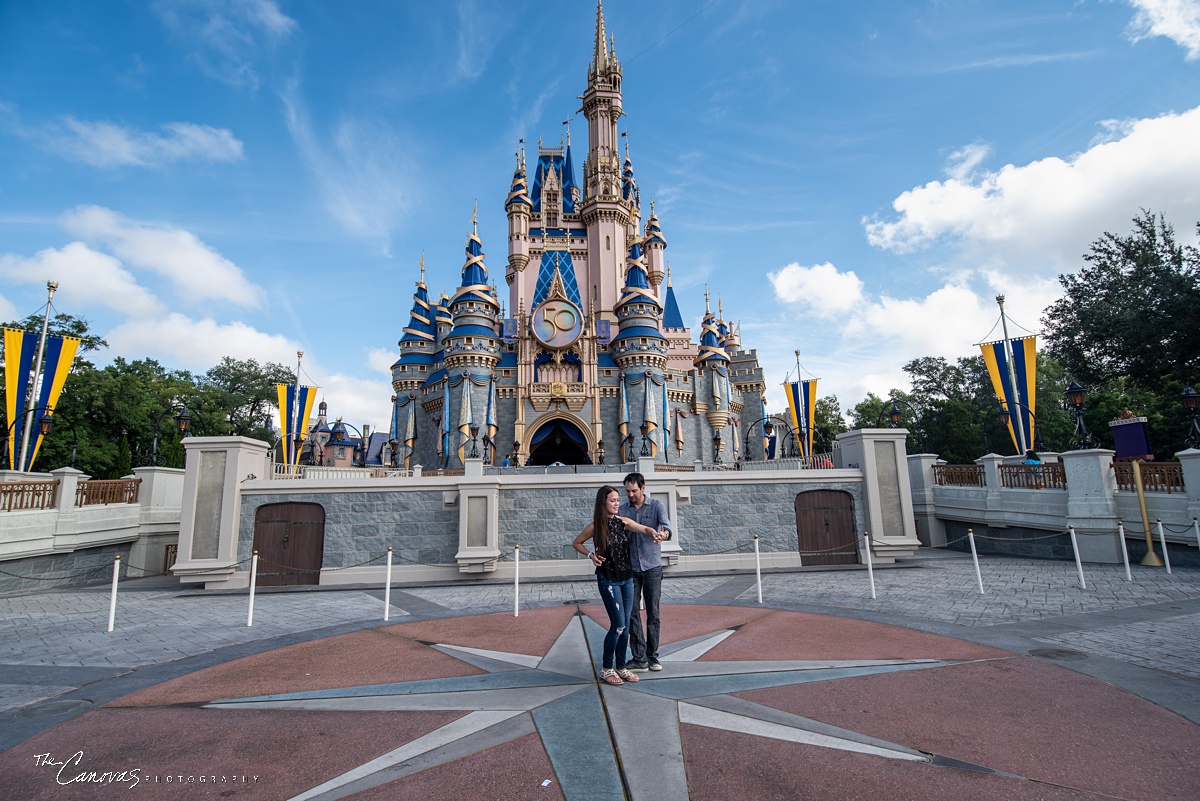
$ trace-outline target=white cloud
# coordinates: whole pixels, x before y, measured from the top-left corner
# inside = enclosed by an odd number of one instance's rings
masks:
[[[257,88],[259,79],[253,63],[270,46],[299,31],[298,22],[283,13],[273,0],[159,0],[151,6],[168,29],[190,49],[190,56],[209,75],[230,85]]]
[[[779,300],[790,303],[800,303],[819,316],[828,317],[840,314],[862,302],[863,281],[852,271],[842,272],[828,262],[804,268],[796,261],[779,270],[767,274]]]
[[[1012,271],[1037,272],[1077,263],[1088,244],[1106,230],[1122,230],[1141,207],[1162,213],[1186,226],[1200,218],[1200,142],[1200,107],[1185,112],[1135,121],[1121,138],[1096,145],[1068,159],[1049,157],[1021,166],[1009,164],[996,171],[984,171],[975,178],[934,181],[902,193],[892,204],[899,217],[893,220],[863,219],[869,241],[875,246],[903,253],[947,240],[975,250],[983,259],[1004,262]]]
[[[456,68],[457,76],[462,79],[473,79],[482,74],[487,62],[498,43],[504,40],[502,34],[507,27],[508,16],[490,12],[477,0],[459,0],[455,7],[458,20],[458,56]]]
[[[1137,12],[1129,27],[1129,36],[1135,43],[1144,39],[1161,36],[1171,39],[1187,51],[1186,60],[1192,61],[1200,59],[1200,2],[1196,0],[1128,0]]]
[[[67,158],[99,167],[140,166],[145,167],[163,166],[180,160],[237,161],[243,157],[243,143],[235,137],[230,130],[184,122],[172,122],[162,126],[164,133],[149,132],[105,121],[86,121],[66,116],[59,125],[49,125],[28,134],[49,148]]]
[[[18,321],[18,313],[15,306],[9,301],[4,296],[0,295],[0,320],[7,321]],[[0,264],[2,264],[2,258],[0,258]]]
[[[990,146],[984,144],[974,143],[965,146],[959,150],[952,152],[947,160],[946,173],[953,179],[961,181],[969,180],[975,173],[977,168],[992,152]]]
[[[74,235],[88,240],[103,242],[120,258],[131,264],[151,270],[170,279],[181,297],[189,301],[218,300],[246,307],[255,307],[260,305],[262,290],[248,280],[241,269],[186,230],[165,226],[151,226],[130,220],[108,209],[94,206],[82,206],[64,215],[63,226]]]
[[[399,359],[399,352],[393,349],[381,348],[377,348],[369,351],[367,359],[368,367],[373,371],[382,373],[390,379],[391,375],[391,366]]]
[[[160,315],[165,308],[153,294],[138,284],[134,276],[127,271],[118,260],[109,255],[91,249],[81,242],[73,242],[60,249],[45,249],[28,259],[9,254],[0,256],[0,274],[9,282],[44,285],[48,281],[57,281],[59,285],[57,296],[59,302],[67,307],[80,308],[103,306],[131,316]]]
[[[280,96],[285,106],[285,116],[292,138],[321,189],[324,205],[339,223],[354,235],[380,242],[386,253],[391,232],[410,204],[409,177],[411,170],[404,146],[391,130],[359,119],[344,118],[334,131],[332,151],[328,151],[318,140],[299,97],[298,87],[294,84]]]

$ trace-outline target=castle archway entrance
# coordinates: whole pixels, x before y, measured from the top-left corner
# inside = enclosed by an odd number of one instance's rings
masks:
[[[530,441],[529,465],[551,465],[557,463],[568,465],[580,465],[590,463],[587,455],[588,441],[585,435],[574,423],[562,418],[550,419],[537,429]]]

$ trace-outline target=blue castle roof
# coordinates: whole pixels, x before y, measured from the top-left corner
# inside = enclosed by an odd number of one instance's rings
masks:
[[[563,155],[551,153],[540,154],[534,173],[533,185],[531,194],[532,198],[533,209],[536,213],[541,211],[541,194],[544,176],[550,169],[561,175],[563,213],[576,213],[576,207],[573,193],[569,190],[579,187],[575,178],[570,146],[566,145]]]
[[[534,309],[546,298],[550,290],[556,269],[561,276],[563,285],[568,299],[582,310],[582,306],[572,259],[569,253],[565,251],[549,250],[543,253],[539,270],[539,274],[532,305]]]
[[[664,328],[671,329],[682,329],[686,327],[683,322],[679,307],[672,286],[668,283],[666,294],[666,302],[663,323]]]

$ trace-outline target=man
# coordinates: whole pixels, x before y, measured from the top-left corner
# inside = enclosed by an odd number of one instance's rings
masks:
[[[618,514],[660,532],[653,539],[639,535],[631,538],[631,558],[633,573],[634,594],[633,598],[634,612],[630,620],[630,646],[633,661],[627,663],[628,669],[638,672],[663,670],[658,658],[660,629],[659,606],[662,577],[660,542],[671,538],[672,528],[663,502],[645,497],[645,479],[641,473],[634,472],[627,475],[623,482],[628,501],[620,506]],[[640,598],[644,603],[646,615],[645,632],[638,610]]]

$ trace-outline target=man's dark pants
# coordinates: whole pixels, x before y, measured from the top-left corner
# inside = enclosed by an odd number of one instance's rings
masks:
[[[633,661],[642,662],[658,658],[660,623],[659,612],[662,577],[662,567],[658,567],[642,572],[633,572],[633,608],[630,623],[630,647]],[[646,616],[645,630],[643,631],[642,615],[639,610],[639,599],[644,600]]]

